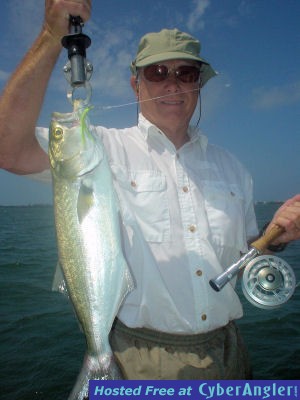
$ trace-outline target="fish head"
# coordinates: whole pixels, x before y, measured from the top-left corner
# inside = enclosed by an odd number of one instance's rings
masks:
[[[91,171],[101,162],[103,155],[103,150],[96,138],[88,121],[86,116],[88,109],[83,110],[75,110],[71,113],[53,113],[49,131],[49,156],[51,167],[55,174],[67,178],[75,178],[83,175]]]

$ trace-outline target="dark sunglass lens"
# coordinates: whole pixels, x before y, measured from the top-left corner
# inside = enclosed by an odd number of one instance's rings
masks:
[[[177,78],[181,81],[185,83],[192,83],[198,81],[200,73],[200,69],[194,66],[181,66],[177,68],[176,72]]]
[[[144,76],[148,81],[153,82],[161,82],[168,78],[169,72],[168,67],[164,65],[156,64],[152,64],[144,68]],[[174,72],[176,76],[181,82],[186,83],[193,83],[199,81],[200,72],[199,68],[195,66],[184,65],[177,67]]]
[[[155,65],[151,65],[144,68],[144,75],[147,80],[153,82],[160,82],[166,79],[168,75],[168,69],[166,66],[162,65],[158,65],[154,64]]]

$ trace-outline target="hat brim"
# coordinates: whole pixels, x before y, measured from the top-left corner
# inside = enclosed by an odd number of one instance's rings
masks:
[[[192,60],[202,63],[201,70],[201,80],[202,86],[211,78],[217,74],[207,61],[202,58],[191,55],[187,53],[175,52],[165,52],[163,53],[159,53],[134,62],[131,65],[131,70],[134,75],[136,74],[138,68],[145,67],[152,64],[156,63],[175,59],[179,59]]]

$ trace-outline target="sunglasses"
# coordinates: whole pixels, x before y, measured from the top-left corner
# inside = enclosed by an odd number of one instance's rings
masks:
[[[169,68],[165,65],[159,64],[151,64],[153,65],[145,66],[143,70],[145,79],[150,82],[162,82],[167,79],[172,72],[180,82],[185,83],[193,83],[199,81],[200,73],[200,69],[198,66],[186,65],[179,66],[176,68]]]

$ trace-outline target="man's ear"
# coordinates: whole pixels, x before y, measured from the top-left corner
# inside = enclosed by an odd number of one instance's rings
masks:
[[[137,98],[139,95],[139,83],[137,78],[138,77],[133,75],[132,77],[131,75],[130,82],[131,86],[136,95]]]

